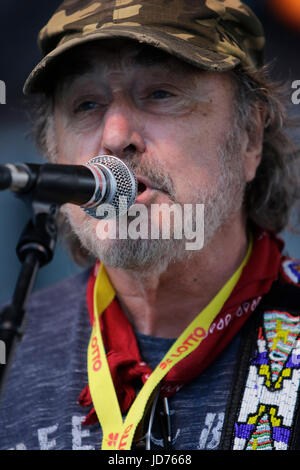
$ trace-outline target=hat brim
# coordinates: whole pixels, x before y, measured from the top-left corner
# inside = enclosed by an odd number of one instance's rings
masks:
[[[172,55],[201,69],[222,72],[224,72],[232,69],[242,61],[239,58],[231,55],[224,54],[214,50],[207,45],[207,40],[203,39],[203,45],[200,40],[198,46],[186,40],[164,32],[155,30],[142,26],[119,27],[109,27],[94,31],[84,35],[81,34],[70,36],[66,42],[58,46],[41,60],[29,75],[24,85],[23,91],[25,95],[44,91],[43,83],[45,83],[48,71],[54,65],[58,57],[75,47],[89,42],[104,39],[126,38],[134,40],[140,43],[144,43],[160,49]]]

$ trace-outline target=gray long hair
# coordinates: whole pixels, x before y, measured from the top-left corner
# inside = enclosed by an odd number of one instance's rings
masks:
[[[237,81],[236,107],[241,127],[247,129],[250,135],[257,133],[256,122],[253,113],[254,106],[264,106],[266,110],[266,117],[263,141],[262,158],[253,181],[247,184],[245,199],[245,206],[248,219],[263,229],[277,233],[286,228],[290,222],[291,209],[300,198],[300,176],[299,172],[300,162],[300,153],[290,135],[290,131],[298,125],[296,121],[288,117],[288,91],[285,87],[269,79],[268,66],[257,71],[236,69],[235,74]]]
[[[288,118],[288,111],[286,91],[283,87],[270,79],[268,67],[263,67],[260,71],[238,68],[232,72],[237,84],[235,100],[235,108],[236,118],[240,128],[247,129],[250,135],[254,135],[257,131],[257,125],[253,111],[257,106],[266,109],[266,121],[263,140],[262,158],[254,180],[247,184],[244,201],[246,214],[249,222],[265,230],[277,233],[286,228],[290,221],[291,210],[296,201],[300,199],[299,168],[299,151],[290,136],[288,130],[293,125]],[[30,113],[33,118],[32,132],[38,151],[50,161],[55,161],[56,153],[56,143],[49,129],[53,125],[53,94],[44,94],[35,98],[34,106],[30,106]],[[75,262],[83,266],[89,266],[94,262],[94,258],[87,252],[71,229],[65,217],[62,216],[59,222],[61,233]]]

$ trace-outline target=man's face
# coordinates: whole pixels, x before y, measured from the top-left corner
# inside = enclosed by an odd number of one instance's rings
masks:
[[[243,194],[245,184],[239,152],[241,147],[233,117],[234,86],[230,75],[200,71],[182,63],[174,58],[162,59],[141,54],[138,46],[127,46],[120,50],[95,49],[91,55],[93,64],[90,70],[66,82],[56,93],[55,119],[58,159],[58,163],[83,164],[94,156],[107,154],[119,157],[133,169],[138,179],[145,184],[146,190],[139,194],[136,202],[144,204],[150,209],[151,204],[172,204],[205,203],[205,244],[210,241],[219,227],[226,221],[240,214]],[[68,206],[68,213],[71,223],[82,242],[107,264],[128,268],[151,264],[150,258],[157,261],[161,257],[183,257],[182,243],[168,240],[112,240],[98,241],[96,233],[97,224],[105,224],[89,217],[77,206]],[[118,248],[122,252],[119,257]]]

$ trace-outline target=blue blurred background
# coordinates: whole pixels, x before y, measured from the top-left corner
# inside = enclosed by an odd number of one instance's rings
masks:
[[[60,0],[27,0],[23,2],[19,0],[1,0],[0,31],[0,79],[6,83],[6,104],[0,104],[0,163],[25,161],[32,162],[41,162],[33,143],[28,137],[29,129],[28,119],[24,110],[24,99],[22,95],[22,89],[24,81],[34,66],[40,60],[40,54],[36,42],[36,37],[40,29],[47,21],[52,13],[60,3]],[[274,8],[275,4],[279,4],[279,0],[248,0],[244,2],[252,7],[264,24],[267,41],[267,60],[273,62],[272,73],[275,78],[288,83],[292,95],[291,83],[295,80],[300,80],[300,62],[299,58],[300,42],[300,14],[290,15],[293,21]],[[21,201],[8,192],[1,192],[0,200],[0,303],[7,301],[11,298],[20,266],[15,250],[19,235],[30,215]],[[35,290],[56,282],[80,270],[72,261],[62,246],[58,243],[54,259],[51,264],[41,269],[35,286]],[[292,255],[300,258],[300,236],[286,231],[282,236],[286,240],[288,252]],[[300,117],[300,105],[293,105],[290,112]],[[290,1],[284,0],[286,8]],[[299,136],[295,135],[295,139],[299,140]]]

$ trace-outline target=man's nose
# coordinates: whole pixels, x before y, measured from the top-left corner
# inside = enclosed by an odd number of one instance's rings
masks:
[[[138,111],[129,105],[124,103],[116,103],[111,105],[104,116],[101,146],[101,153],[112,155],[114,155],[120,158],[124,158],[134,154],[142,154],[145,150],[145,142],[143,136],[143,126],[141,120],[138,116]]]

